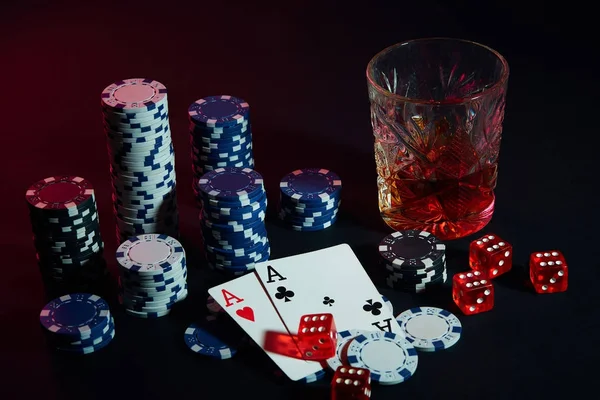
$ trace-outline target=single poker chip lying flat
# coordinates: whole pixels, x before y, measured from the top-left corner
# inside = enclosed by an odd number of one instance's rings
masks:
[[[408,230],[404,231],[398,231],[386,236],[381,242],[379,246],[379,254],[392,265],[400,267],[407,270],[428,268],[433,266],[445,255],[445,245],[437,238],[428,232],[415,230]]]
[[[460,320],[453,314],[448,311],[434,307],[417,307],[404,311],[395,318],[405,333],[407,340],[411,342],[416,349],[425,352],[433,352],[449,348],[458,342],[461,336],[462,330],[462,326]]]
[[[195,123],[208,127],[227,127],[241,124],[247,120],[249,113],[249,104],[243,100],[232,96],[224,95],[219,96],[212,96],[200,99],[190,105],[188,112],[190,119]]]
[[[89,181],[80,177],[64,175],[66,176],[54,176],[38,181],[29,188],[26,193],[26,198],[30,205],[37,209],[48,210],[64,210],[75,209],[93,199],[94,193],[94,189]]]
[[[263,193],[264,189],[262,176],[257,172],[249,168],[223,167],[225,168],[219,168],[206,174],[199,179],[198,186],[201,192],[209,198],[220,200],[231,200],[252,199],[260,197]]]
[[[56,334],[83,338],[88,337],[101,330],[109,323],[111,317],[109,307],[105,300],[98,296],[93,294],[83,293],[73,293],[56,298],[45,305],[40,312],[40,322],[48,331]]]
[[[401,383],[408,379],[415,373],[418,363],[418,355],[416,350],[412,344],[404,338],[391,332],[374,331],[357,336],[351,341],[347,351],[348,362],[351,366],[369,369],[371,373],[372,380],[383,385],[389,385]]]
[[[196,324],[192,324],[185,330],[184,338],[187,346],[196,353],[220,359],[228,359],[234,356],[238,352],[235,348],[230,346],[208,332]]]
[[[292,172],[285,176],[280,182],[280,189],[283,195],[295,203],[314,202],[327,202],[339,196],[342,185],[341,179],[333,172],[326,169],[314,168],[304,168]]]

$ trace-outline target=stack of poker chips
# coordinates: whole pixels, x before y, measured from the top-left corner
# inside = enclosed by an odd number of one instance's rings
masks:
[[[33,233],[33,239],[37,254],[38,264],[44,281],[56,287],[62,286],[67,290],[90,288],[108,273],[103,255],[103,244],[92,183],[83,178],[74,176],[55,176],[38,181],[27,189],[26,196]]]
[[[47,343],[60,351],[72,354],[87,354],[95,352],[107,346],[115,336],[115,324],[106,301],[97,295],[85,293],[74,293],[62,296],[51,301],[43,307],[40,313],[40,321],[45,333]]]
[[[174,305],[188,297],[186,257],[183,247],[175,238],[160,234],[146,234],[130,238],[121,244],[116,252],[116,258],[120,267],[119,286],[119,301],[124,307],[127,314],[143,318],[156,318],[168,315]]]
[[[223,95],[203,98],[191,104],[188,110],[192,165],[192,169],[194,176],[193,186],[195,190],[199,178],[207,172],[223,167],[254,168],[251,126],[249,122],[249,105],[244,100],[230,96]]]
[[[385,237],[379,245],[379,253],[382,258],[383,263],[388,272],[386,283],[391,288],[407,292],[420,293],[440,285],[446,281],[447,277],[445,254],[445,245],[437,238],[428,232],[416,230],[407,230],[395,232]]]
[[[104,129],[106,133],[113,190],[113,202],[119,243],[134,235],[149,233],[162,233],[178,238],[178,214],[176,196],[176,182],[174,150],[170,134],[166,87],[159,82],[147,79],[130,79],[110,84],[102,93],[102,109]]]
[[[297,231],[318,231],[328,228],[336,221],[339,207],[341,203],[341,192],[342,184],[340,178],[333,172],[326,169],[312,168],[306,168],[293,171],[284,177],[280,183],[280,204],[279,217],[289,227]]]
[[[200,213],[201,228],[208,266],[234,276],[242,275],[253,270],[256,263],[268,260],[270,253],[270,246],[264,222],[266,214],[267,200],[262,177],[258,172],[248,168],[224,167],[207,173],[199,179],[197,191],[199,195],[202,209]]]

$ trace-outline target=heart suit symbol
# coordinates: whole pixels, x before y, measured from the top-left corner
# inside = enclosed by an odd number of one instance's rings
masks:
[[[240,317],[251,321],[254,322],[254,313],[252,308],[250,307],[243,307],[243,308],[236,310],[236,314]]]

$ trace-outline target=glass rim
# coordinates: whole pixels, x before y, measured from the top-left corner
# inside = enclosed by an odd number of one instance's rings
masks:
[[[509,66],[507,60],[497,51],[490,47],[474,41],[463,39],[447,37],[432,37],[426,38],[412,39],[394,44],[383,49],[373,56],[367,65],[366,74],[369,85],[382,95],[396,101],[418,104],[431,105],[457,105],[467,103],[492,94],[505,84],[509,76]],[[382,55],[390,52],[397,48],[410,44],[418,42],[424,42],[426,41],[451,41],[467,43],[484,49],[492,53],[501,62],[503,70],[499,79],[489,88],[475,95],[465,98],[458,102],[455,100],[450,101],[442,100],[427,100],[414,97],[407,97],[393,93],[384,88],[375,82],[375,78],[371,74],[374,65]]]

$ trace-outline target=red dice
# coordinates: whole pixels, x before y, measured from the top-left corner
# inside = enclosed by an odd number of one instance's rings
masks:
[[[331,400],[365,400],[370,399],[371,389],[370,371],[367,369],[343,366],[338,366],[331,383]]]
[[[478,271],[470,271],[453,275],[453,281],[452,296],[455,303],[465,315],[475,314],[491,310],[494,305],[494,289],[491,280],[489,280],[484,272]]]
[[[534,288],[537,293],[554,293],[566,291],[568,286],[568,267],[565,259],[561,252],[555,250],[543,252],[536,252],[531,254],[529,263],[530,271],[530,278]]]
[[[494,234],[488,234],[480,238],[471,242],[470,245],[469,259],[470,267],[474,270],[485,272],[488,278],[492,279],[509,271],[512,266],[512,246]]]
[[[337,332],[334,320],[333,315],[329,313],[321,314],[310,314],[302,316],[298,330],[298,347],[304,359],[316,361],[325,360],[334,356],[337,345]]]

